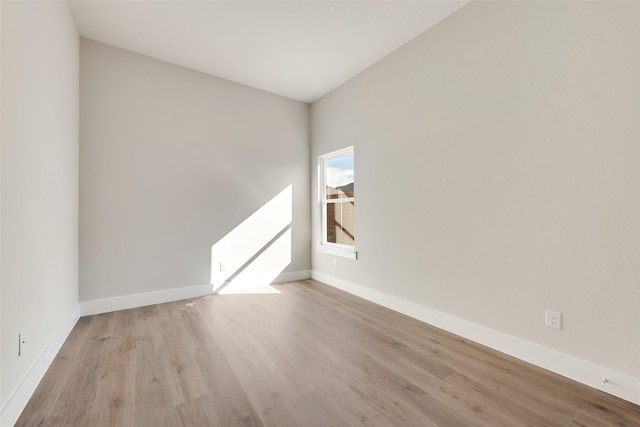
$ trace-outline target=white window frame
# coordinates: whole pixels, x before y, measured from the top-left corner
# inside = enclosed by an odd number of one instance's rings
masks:
[[[326,163],[334,158],[343,156],[350,153],[354,154],[354,146],[350,146],[318,157],[318,189],[319,203],[321,218],[321,234],[320,243],[315,247],[318,252],[351,259],[357,259],[357,254],[355,246],[335,243],[327,241],[327,228],[326,205],[329,203],[342,203],[355,201],[354,197],[335,199],[327,199],[326,194]]]

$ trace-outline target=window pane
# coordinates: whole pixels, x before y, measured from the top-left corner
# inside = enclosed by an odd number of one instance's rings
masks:
[[[325,173],[326,195],[327,199],[334,199],[348,197],[354,197],[354,156],[352,152],[327,160],[325,164]]]
[[[354,198],[354,184],[352,181],[351,183],[335,188],[327,185],[326,190],[326,198],[329,199],[350,198]]]
[[[327,233],[327,242],[354,246],[354,202],[337,202],[335,203],[326,203]]]

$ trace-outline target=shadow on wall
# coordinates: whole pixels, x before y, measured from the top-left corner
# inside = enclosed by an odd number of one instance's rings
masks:
[[[291,262],[292,187],[289,185],[269,201],[211,247],[211,281],[213,293],[223,294],[244,293],[280,293],[271,284]]]

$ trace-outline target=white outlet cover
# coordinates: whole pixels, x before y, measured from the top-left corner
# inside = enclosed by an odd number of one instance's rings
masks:
[[[545,325],[548,327],[560,330],[562,329],[562,312],[547,309],[545,312]]]

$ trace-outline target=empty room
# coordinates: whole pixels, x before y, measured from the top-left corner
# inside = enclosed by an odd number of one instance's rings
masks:
[[[0,344],[0,426],[640,426],[640,1],[164,1],[0,1]]]

